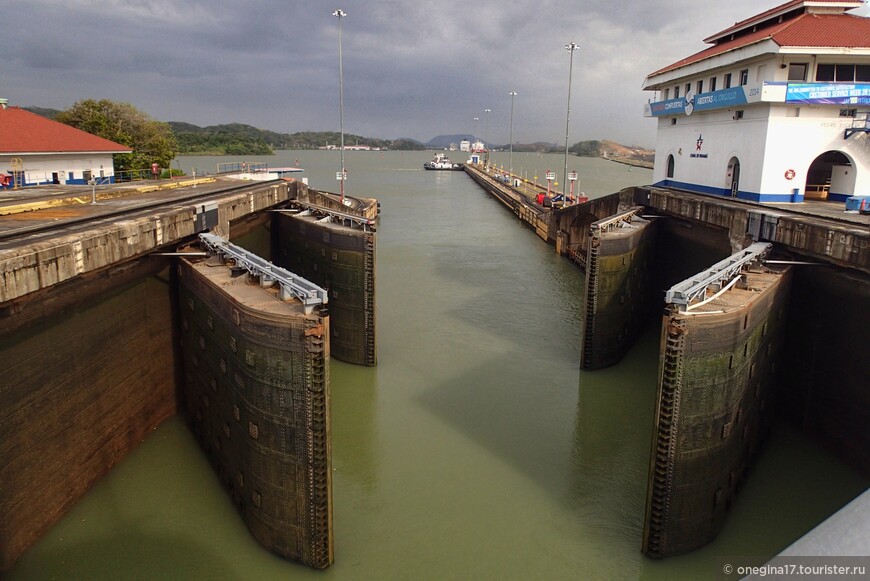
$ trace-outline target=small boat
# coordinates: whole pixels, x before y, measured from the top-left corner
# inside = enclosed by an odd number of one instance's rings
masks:
[[[430,161],[423,164],[424,169],[429,170],[446,170],[450,171],[463,169],[463,164],[451,162],[445,154],[441,153],[436,153],[435,157]]]

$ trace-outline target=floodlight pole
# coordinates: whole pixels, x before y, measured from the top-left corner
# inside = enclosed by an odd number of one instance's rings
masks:
[[[484,110],[485,114],[485,122],[484,143],[484,147],[486,154],[486,163],[485,165],[489,166],[489,154],[488,131],[488,120],[491,109],[487,108]]]
[[[340,200],[342,205],[344,205],[345,196],[344,195],[344,184],[346,177],[346,173],[344,157],[344,148],[343,111],[343,70],[342,47],[342,34],[341,19],[347,15],[342,9],[337,9],[331,14],[339,19],[339,24],[338,28],[339,36],[339,61],[340,83],[340,168],[340,172],[338,175],[340,183]]]
[[[566,126],[564,165],[563,196],[567,197],[566,185],[568,180],[568,161],[569,139],[570,113],[572,76],[573,66],[573,52],[579,49],[579,45],[575,42],[571,42],[570,44],[565,45],[565,49],[569,51],[570,56],[569,63],[568,103],[567,103]]]
[[[516,91],[510,91],[509,94],[511,97],[510,127],[509,136],[509,174],[511,177],[512,185],[513,183],[512,157],[512,153],[513,147],[512,148],[513,141],[512,134],[513,122],[514,102],[514,98],[517,94]]]

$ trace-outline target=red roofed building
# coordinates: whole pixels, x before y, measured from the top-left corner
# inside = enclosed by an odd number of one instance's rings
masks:
[[[793,0],[739,22],[705,39],[711,46],[647,75],[643,88],[657,93],[646,107],[645,115],[658,118],[655,184],[762,202],[800,202],[807,198],[843,201],[854,195],[870,195],[870,149],[867,142],[870,129],[870,19],[847,13],[865,4],[859,0]]]
[[[106,182],[114,182],[113,154],[133,152],[131,148],[94,135],[16,107],[7,107],[4,100],[0,100],[0,171],[13,178],[7,181],[23,186],[49,183],[62,184],[86,184],[93,178]]]

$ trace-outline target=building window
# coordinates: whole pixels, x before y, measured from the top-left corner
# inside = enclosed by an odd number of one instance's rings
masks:
[[[716,91],[717,81],[717,77],[711,77],[709,80],[709,91],[712,92]]]
[[[688,98],[689,93],[690,95],[691,87],[691,83],[686,83],[685,86],[685,94]]]
[[[675,159],[673,155],[669,155],[667,161],[667,173],[666,178],[673,178],[675,170]]]
[[[842,64],[818,64],[816,72],[815,82],[870,82],[870,65]]]
[[[790,63],[788,67],[788,81],[807,81],[807,75],[808,63]]]
[[[740,86],[744,86],[748,84],[748,75],[749,71],[748,69],[744,69],[740,71],[739,76],[739,82]]]
[[[665,88],[663,92],[663,100],[669,100],[670,90],[669,88]]]
[[[818,82],[830,82],[834,80],[835,65],[831,64],[819,64],[817,67],[816,76],[815,80]]]
[[[732,74],[730,73],[725,73],[723,79],[723,88],[726,89],[730,88],[732,83]]]
[[[674,97],[675,99],[680,97],[680,87],[678,86],[674,88]]]
[[[734,116],[732,117],[736,120],[739,120],[744,118],[744,111],[742,110],[736,110]]]
[[[696,93],[699,94],[703,93],[703,80],[698,80],[696,86]]]
[[[852,117],[852,118],[856,117],[857,110],[855,109],[840,109],[839,114],[840,117]]]
[[[674,116],[672,119],[671,117],[671,125],[675,125],[677,124],[677,120]]]
[[[835,81],[840,82],[850,82],[854,81],[855,77],[855,65],[843,65],[837,64],[835,72]]]

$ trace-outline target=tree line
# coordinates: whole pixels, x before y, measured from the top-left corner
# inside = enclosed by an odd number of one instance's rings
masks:
[[[203,127],[181,122],[162,122],[154,120],[128,103],[120,103],[105,99],[101,100],[87,99],[76,103],[66,111],[36,108],[29,108],[34,112],[131,148],[134,152],[127,154],[115,154],[114,158],[116,171],[134,170],[148,168],[155,162],[162,167],[169,167],[172,160],[178,155],[272,155],[275,149],[314,149],[339,145],[342,136],[337,132],[317,132],[307,131],[290,134],[274,132],[239,123]],[[346,146],[359,145],[392,150],[423,150],[426,146],[416,141],[407,139],[385,140],[345,134],[344,141]],[[568,151],[576,156],[601,156],[601,142],[596,140],[576,142]],[[514,146],[515,151],[557,152],[557,145],[536,143],[525,148],[519,144]]]

